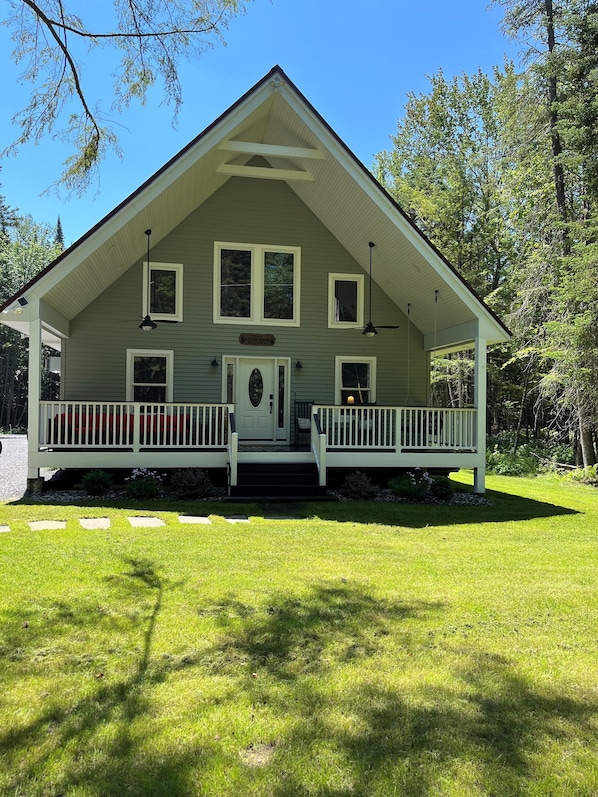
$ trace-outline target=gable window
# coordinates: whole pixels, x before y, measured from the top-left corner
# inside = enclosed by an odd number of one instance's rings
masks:
[[[148,296],[148,265],[144,263],[143,305],[142,312],[143,316],[149,314],[153,320],[183,321],[183,264],[174,264],[152,263],[149,270],[150,285],[149,296],[149,309],[147,308]]]
[[[161,350],[127,350],[127,401],[134,401],[156,403],[171,402],[173,393],[173,352]]]
[[[330,273],[328,289],[328,327],[363,327],[363,275]]]
[[[226,323],[238,323],[240,319],[245,323],[286,325],[293,326],[299,324],[300,249],[293,247],[215,243],[214,281],[214,321]]]
[[[371,404],[375,402],[376,369],[376,358],[364,358],[336,357],[336,381],[335,390],[337,403],[344,404]],[[348,397],[353,398],[351,402]]]

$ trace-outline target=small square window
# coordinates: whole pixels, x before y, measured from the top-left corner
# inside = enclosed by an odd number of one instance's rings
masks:
[[[338,274],[333,273],[329,275],[329,298],[328,323],[329,327],[358,327],[363,326],[363,275]]]
[[[148,275],[147,263],[144,263],[144,283],[143,316],[148,314],[155,320],[183,321],[183,264],[174,264],[152,263],[150,267],[149,305],[147,309],[148,293],[147,279]]]

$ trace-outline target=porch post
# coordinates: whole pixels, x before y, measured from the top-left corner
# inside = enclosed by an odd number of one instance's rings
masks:
[[[30,322],[28,364],[28,458],[29,464],[39,449],[39,434],[41,387],[42,350],[42,324],[39,312],[39,302],[36,307],[31,308],[32,317]],[[41,489],[39,468],[28,466],[27,486],[30,491],[35,492]]]
[[[486,437],[486,413],[487,391],[487,347],[485,338],[475,337],[474,400],[476,411],[476,442],[479,465],[474,468],[474,482],[473,489],[474,493],[485,493],[485,477]]]

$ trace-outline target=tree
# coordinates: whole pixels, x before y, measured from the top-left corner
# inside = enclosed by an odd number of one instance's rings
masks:
[[[17,217],[15,212],[7,208],[8,216],[13,219],[3,240],[0,244],[0,301],[6,300],[24,284],[30,280],[61,252],[54,240],[54,231],[49,225],[37,224],[29,217]],[[9,429],[26,427],[27,397],[28,351],[27,341],[23,339],[19,333],[1,325],[0,330],[0,428]],[[43,398],[55,398],[45,393]]]
[[[553,203],[558,221],[559,238],[552,241],[551,251],[547,252],[544,291],[535,295],[542,300],[540,334],[529,348],[551,366],[539,386],[552,399],[573,428],[577,428],[584,466],[596,464],[596,433],[598,421],[598,282],[596,275],[598,264],[598,226],[594,217],[598,203],[598,137],[595,130],[598,117],[598,6],[585,0],[564,0],[557,6],[550,0],[500,0],[505,10],[505,28],[513,37],[532,42],[533,71],[545,90],[544,106],[551,146],[554,186]]]
[[[75,149],[68,158],[60,182],[70,190],[82,191],[89,183],[100,160],[111,147],[118,151],[117,137],[100,106],[89,95],[80,58],[85,52],[108,46],[121,53],[114,76],[112,112],[119,112],[135,100],[144,103],[149,89],[161,78],[166,102],[173,105],[175,118],[182,102],[182,89],[178,72],[180,59],[197,57],[219,39],[234,15],[244,10],[246,0],[112,0],[110,27],[97,29],[70,10],[64,0],[7,0],[11,12],[2,22],[10,28],[15,45],[12,55],[13,61],[26,65],[21,80],[31,82],[33,87],[28,104],[12,118],[20,128],[20,135],[0,155],[14,153],[19,146],[29,141],[37,142],[47,134],[64,137]],[[96,3],[87,12],[91,17]]]
[[[60,252],[64,250],[64,235],[62,226],[60,216],[58,216],[55,230],[54,241],[55,245],[59,248]]]

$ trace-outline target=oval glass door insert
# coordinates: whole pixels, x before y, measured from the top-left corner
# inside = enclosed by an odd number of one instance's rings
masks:
[[[263,378],[261,372],[258,368],[254,368],[249,377],[248,389],[250,402],[255,409],[260,405],[263,397],[264,387]]]

